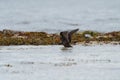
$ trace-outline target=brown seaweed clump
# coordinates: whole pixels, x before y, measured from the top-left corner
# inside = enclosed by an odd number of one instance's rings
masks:
[[[49,34],[45,32],[30,32],[16,31],[4,29],[3,31],[0,31],[0,45],[59,45],[61,43],[60,39],[60,35],[56,33],[52,34]],[[72,37],[72,44],[79,43],[79,42],[83,42],[88,43],[92,41],[101,42],[110,42],[115,41],[120,42],[120,31],[106,33],[102,33],[94,31],[83,31],[85,32],[81,32],[75,33]]]
[[[60,41],[59,35],[57,34],[49,34],[45,32],[26,32],[18,31],[8,30],[4,29],[6,30],[0,31],[0,45],[48,45],[53,44],[54,45],[59,43]]]

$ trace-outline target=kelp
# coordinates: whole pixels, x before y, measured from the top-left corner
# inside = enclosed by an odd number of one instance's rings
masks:
[[[6,30],[0,31],[0,45],[59,45],[61,42],[59,33],[49,34],[51,33],[43,32],[30,32],[16,31],[10,30],[4,29]],[[109,32],[107,33],[102,33],[94,31],[84,31],[82,32],[78,32],[74,34],[73,34],[72,38],[72,42],[71,43],[73,44],[83,42],[89,43],[90,41],[103,42],[103,41],[106,42],[116,41],[120,42],[120,31]]]

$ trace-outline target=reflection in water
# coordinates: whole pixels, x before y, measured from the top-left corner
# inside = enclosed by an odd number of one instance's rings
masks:
[[[62,53],[72,53],[72,49],[74,49],[72,47],[66,48],[67,47],[62,47],[61,49]]]

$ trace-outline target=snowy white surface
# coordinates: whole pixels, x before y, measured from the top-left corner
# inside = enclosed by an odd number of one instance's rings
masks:
[[[120,45],[102,45],[90,46],[76,45],[72,48],[63,48],[62,46],[58,46],[54,45],[56,46],[0,46],[0,80],[120,80]],[[11,66],[7,67],[9,66],[5,66],[9,64]]]
[[[101,31],[103,32],[120,30],[120,0],[0,0],[0,30],[5,29],[21,30],[28,31],[41,31],[58,32],[62,30],[77,28],[78,28],[81,30],[94,30]]]

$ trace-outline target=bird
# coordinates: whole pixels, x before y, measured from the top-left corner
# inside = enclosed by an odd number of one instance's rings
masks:
[[[71,38],[73,34],[79,30],[80,29],[73,29],[75,30],[65,31],[60,32],[60,38],[62,43],[64,47],[73,47],[69,44],[71,43]]]

